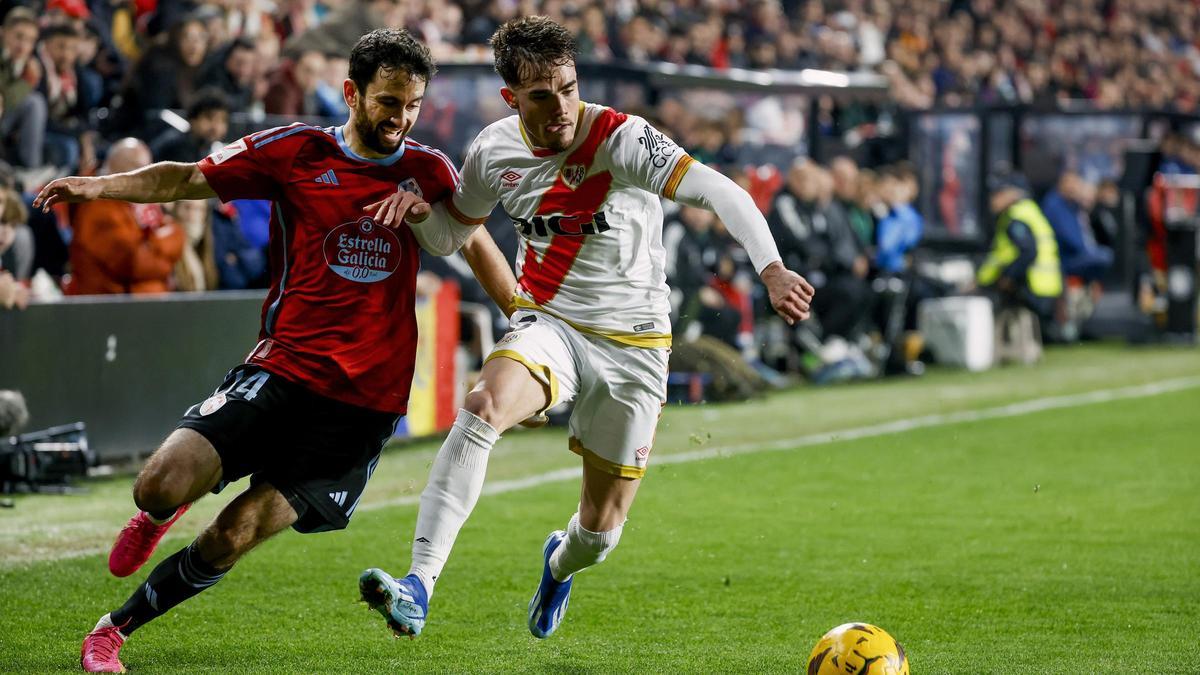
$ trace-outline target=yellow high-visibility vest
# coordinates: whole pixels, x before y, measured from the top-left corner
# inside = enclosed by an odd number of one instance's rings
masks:
[[[1008,236],[1008,225],[1015,220],[1023,221],[1031,230],[1037,246],[1037,257],[1027,270],[1028,288],[1036,295],[1042,297],[1056,297],[1062,293],[1062,276],[1057,244],[1052,227],[1036,203],[1032,199],[1026,198],[1013,204],[1003,211],[999,217],[992,249],[978,271],[978,280],[981,285],[991,285],[997,281],[1005,268],[1018,258],[1019,250]]]

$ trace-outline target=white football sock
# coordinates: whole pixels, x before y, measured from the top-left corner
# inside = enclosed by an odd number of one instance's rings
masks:
[[[566,539],[551,556],[549,565],[552,576],[558,581],[562,582],[575,573],[603,561],[609,552],[617,546],[623,529],[623,524],[611,530],[603,532],[592,532],[582,527],[579,522],[579,516],[577,512],[571,517],[566,530]]]
[[[489,451],[500,436],[490,424],[465,409],[460,409],[456,421],[434,460],[427,485],[421,495],[412,551],[412,565],[408,573],[418,575],[430,597],[446,562],[458,533],[477,502],[484,481]]]

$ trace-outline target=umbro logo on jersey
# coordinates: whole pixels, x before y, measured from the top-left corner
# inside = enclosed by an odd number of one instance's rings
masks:
[[[517,188],[523,175],[513,170],[508,170],[500,176],[502,187],[508,189]]]
[[[315,182],[324,184],[339,185],[340,184],[333,170],[331,169],[314,179]]]
[[[339,506],[344,506],[344,504],[348,494],[347,491],[341,491],[335,492],[328,493],[331,500],[335,502]]]

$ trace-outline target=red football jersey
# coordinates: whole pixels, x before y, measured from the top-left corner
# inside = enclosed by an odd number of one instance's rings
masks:
[[[205,158],[197,165],[221,200],[264,199],[272,201],[270,243],[271,287],[263,306],[260,342],[246,359],[329,398],[383,412],[406,413],[417,343],[417,327],[414,310],[415,280],[419,265],[419,245],[408,226],[394,230],[376,225],[363,208],[401,189],[416,193],[432,204],[453,194],[459,174],[444,153],[408,139],[391,157],[371,160],[354,154],[337,128],[318,128],[298,123],[248,135]]]

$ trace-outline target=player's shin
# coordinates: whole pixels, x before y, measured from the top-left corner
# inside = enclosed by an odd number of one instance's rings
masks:
[[[127,636],[142,625],[165,613],[171,608],[192,597],[218,582],[229,569],[217,569],[201,558],[197,545],[195,541],[158,564],[144,583],[140,585],[121,608],[111,613],[113,623],[121,627],[121,632]]]
[[[500,434],[484,420],[464,409],[459,414],[450,432],[434,460],[428,483],[421,496],[412,552],[412,565],[409,572],[420,578],[428,594],[432,595],[434,585],[441,573],[459,531],[475,506],[482,489],[489,453]]]
[[[556,581],[564,581],[573,574],[603,561],[609,552],[617,546],[623,529],[623,524],[604,532],[593,532],[582,527],[579,522],[579,514],[575,513],[570,520],[566,530],[566,537],[562,545],[555,551],[550,560],[550,571]]]

